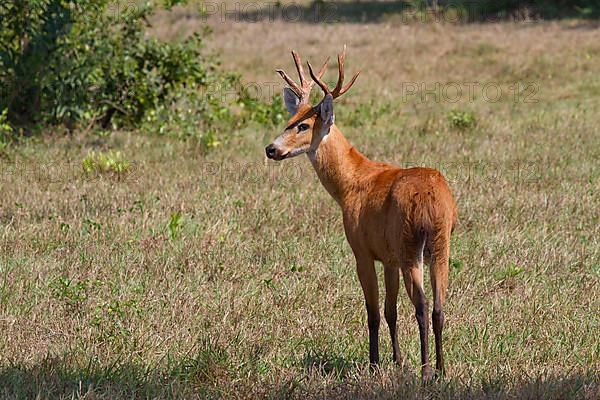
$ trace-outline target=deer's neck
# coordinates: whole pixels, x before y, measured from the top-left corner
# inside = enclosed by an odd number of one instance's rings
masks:
[[[354,191],[360,190],[361,184],[361,169],[366,168],[371,161],[355,149],[346,139],[337,127],[334,124],[330,129],[329,133],[321,142],[314,152],[309,153],[309,157],[314,168],[322,184],[330,194],[342,207],[352,195]]]

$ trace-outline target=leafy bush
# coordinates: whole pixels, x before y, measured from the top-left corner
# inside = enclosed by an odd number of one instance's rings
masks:
[[[97,153],[92,151],[82,160],[82,166],[85,173],[112,173],[118,175],[125,173],[129,168],[129,162],[124,157],[121,152],[110,151],[106,153]]]
[[[171,214],[170,219],[168,225],[168,229],[170,234],[170,238],[174,241],[177,237],[179,232],[179,230],[182,224],[182,214],[179,212],[175,212]]]
[[[258,100],[251,95],[246,89],[241,89],[238,103],[246,112],[248,120],[257,122],[264,125],[278,125],[286,121],[287,115],[282,98],[279,94],[273,96],[270,103],[265,103]]]
[[[7,114],[8,110],[4,108],[4,110],[0,112],[0,154],[8,147],[11,141],[11,136],[13,132],[12,126],[8,123],[7,118]]]
[[[215,147],[220,143],[217,139],[217,131],[231,125],[235,122],[231,107],[235,104],[237,93],[234,88],[240,86],[239,78],[232,74],[214,74],[206,85],[187,85],[176,90],[170,91],[163,101],[154,108],[146,113],[142,125],[144,130],[153,133],[182,139],[191,138],[199,139],[208,148]],[[232,99],[223,93],[233,93],[234,98]]]
[[[379,119],[390,112],[391,108],[391,103],[379,103],[373,100],[367,102],[363,102],[357,105],[356,108],[349,112],[349,114],[343,118],[347,126],[355,127],[359,127],[376,124]]]
[[[17,125],[29,125],[40,122],[47,124],[63,124],[70,128],[99,124],[104,128],[129,128],[142,126],[161,134],[199,138],[208,148],[217,145],[216,131],[233,120],[228,100],[217,94],[225,92],[240,94],[231,103],[248,102],[248,98],[239,85],[239,77],[221,72],[214,58],[203,54],[203,41],[207,31],[177,43],[168,43],[146,36],[147,21],[158,6],[151,1],[120,13],[110,12],[111,0],[24,0],[17,2],[1,2],[0,13],[4,28],[0,32],[0,110],[7,109],[6,118]],[[263,119],[262,103],[258,102],[247,110],[250,114],[258,112],[257,119]],[[182,0],[171,0],[164,3],[169,8]]]
[[[453,127],[463,130],[471,128],[476,125],[476,121],[475,114],[471,112],[467,111],[460,111],[454,110],[449,113],[449,119]]]
[[[0,18],[7,24],[0,37],[0,59],[2,88],[0,92],[0,108],[8,108],[10,118],[20,122],[33,122],[40,120],[50,123],[63,123],[70,126],[80,122],[99,122],[106,127],[110,123],[120,126],[134,126],[140,123],[146,112],[156,108],[170,92],[184,85],[206,85],[211,69],[211,60],[203,58],[201,54],[202,44],[201,35],[196,35],[181,43],[166,43],[145,36],[145,26],[155,7],[151,3],[129,8],[123,13],[108,13],[109,0],[68,1],[64,0],[26,0],[0,5]]]

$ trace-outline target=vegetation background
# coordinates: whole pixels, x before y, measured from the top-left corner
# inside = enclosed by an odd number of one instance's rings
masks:
[[[595,1],[261,1],[143,2],[28,0],[0,4],[0,346],[0,399],[220,398],[467,398],[594,399],[600,397],[599,291],[600,287],[600,69],[599,3]],[[280,66],[292,73],[291,48],[316,63],[340,51],[345,42],[349,47],[348,71],[363,70],[355,88],[336,105],[337,123],[352,143],[370,158],[406,166],[438,167],[449,179],[459,205],[460,223],[453,237],[445,345],[449,370],[446,378],[422,388],[418,376],[418,334],[410,301],[401,295],[398,324],[404,366],[398,367],[386,358],[379,372],[369,372],[366,315],[351,252],[344,238],[340,214],[304,158],[275,163],[264,161],[263,149],[280,131],[286,118],[279,94],[283,85],[273,71]],[[391,354],[386,334],[382,334],[382,355]]]

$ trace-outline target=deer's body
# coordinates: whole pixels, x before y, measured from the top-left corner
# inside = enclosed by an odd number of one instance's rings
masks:
[[[400,243],[416,241],[427,236],[432,237],[433,233],[447,228],[446,221],[454,223],[456,211],[451,194],[446,181],[438,170],[427,168],[413,168],[403,169],[390,164],[372,161],[363,155],[350,145],[337,127],[333,124],[327,140],[322,142],[316,152],[308,154],[315,170],[322,184],[342,209],[346,234],[353,249],[366,251],[376,260],[399,267],[402,255],[398,253],[400,249]]]
[[[355,79],[342,90],[344,56],[340,56],[340,80],[333,94],[321,80],[325,66],[317,77],[311,69],[313,80],[321,86],[327,95],[318,107],[311,107],[306,103],[311,86],[305,80],[298,56],[293,54],[301,77],[302,89],[283,73],[279,72],[295,90],[285,93],[286,105],[293,115],[286,130],[267,150],[268,158],[282,159],[306,152],[322,184],[342,209],[345,234],[355,256],[357,271],[365,298],[370,338],[370,362],[376,365],[379,361],[378,336],[380,319],[377,278],[373,261],[381,261],[384,266],[386,292],[385,315],[391,335],[394,361],[400,362],[396,330],[397,313],[396,309],[400,272],[403,277],[406,289],[415,307],[421,342],[421,362],[424,381],[431,377],[428,353],[428,307],[423,285],[423,265],[425,260],[429,266],[434,298],[432,318],[436,344],[437,369],[443,370],[444,366],[442,351],[443,307],[448,280],[448,268],[451,234],[457,218],[456,206],[446,181],[438,170],[426,168],[403,169],[389,164],[371,161],[351,146],[334,123],[332,100],[347,90]]]

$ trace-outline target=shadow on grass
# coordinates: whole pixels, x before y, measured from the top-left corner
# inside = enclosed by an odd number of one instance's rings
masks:
[[[361,365],[358,360],[347,358],[343,356],[330,354],[326,352],[315,352],[311,351],[306,353],[301,360],[301,364],[304,370],[308,375],[312,374],[325,375],[332,375],[338,378],[345,378],[354,373],[358,373],[360,369]]]
[[[476,381],[474,388],[456,378],[435,382],[425,387],[421,385],[417,376],[400,368],[391,367],[380,372],[366,373],[364,363],[325,353],[321,354],[309,353],[299,360],[304,370],[304,379],[287,375],[290,380],[283,383],[277,376],[266,380],[279,383],[259,385],[256,379],[232,365],[223,365],[220,361],[206,360],[202,357],[180,361],[174,360],[172,367],[162,372],[152,368],[131,364],[101,366],[97,363],[87,368],[73,368],[56,359],[50,359],[30,368],[16,365],[0,368],[0,399],[68,399],[79,398],[112,399],[260,398],[397,399],[447,398],[460,399],[600,399],[600,380],[595,374],[548,377],[515,382],[503,376],[489,381]]]
[[[332,1],[314,0],[307,4],[293,3],[285,6],[278,2],[259,2],[237,7],[232,6],[220,11],[223,18],[234,18],[240,21],[256,22],[267,20],[279,20],[287,22],[322,23],[348,22],[353,23],[373,23],[388,20],[393,23],[434,22],[460,23],[479,22],[491,22],[505,20],[578,18],[585,19],[600,19],[600,0],[579,0],[567,1],[535,0],[441,0],[436,2],[429,0],[411,0],[389,1],[365,0]]]
[[[148,376],[144,376],[144,372],[141,368],[131,365],[123,365],[116,368],[108,367],[102,370],[71,369],[56,361],[47,360],[40,364],[30,368],[17,365],[3,368],[0,372],[0,399],[33,399],[80,398],[93,393],[96,397],[105,398],[143,398],[168,397],[177,394],[176,384],[152,379]]]
[[[306,377],[305,385],[296,386],[293,391],[280,387],[270,393],[268,397],[273,398],[272,393],[286,393],[284,397],[305,398],[350,399],[414,399],[433,398],[456,399],[587,399],[600,399],[600,378],[592,373],[585,375],[552,376],[527,379],[517,382],[508,377],[496,377],[483,381],[475,381],[475,385],[471,386],[459,378],[439,379],[423,387],[419,373],[411,368],[386,365],[379,371],[370,370],[364,361],[325,351],[307,351],[299,361]],[[322,387],[323,381],[329,382],[326,387]]]
[[[213,359],[207,358],[205,353],[201,352],[196,356],[179,360],[171,360],[167,362],[168,366],[165,370],[159,370],[154,366],[116,361],[112,364],[105,365],[95,360],[90,360],[87,366],[75,365],[65,359],[49,358],[32,367],[14,365],[0,369],[0,399],[67,399],[80,398],[109,399],[185,399],[195,397],[220,397],[221,390],[220,383],[227,381],[226,368],[220,364],[222,360],[217,357]]]
[[[522,400],[537,400],[541,399],[550,400],[591,400],[600,398],[600,381],[591,373],[586,376],[577,375],[549,377],[542,379],[534,379],[515,382],[505,378],[492,381],[476,383],[473,388],[457,379],[452,379],[435,381],[427,385],[422,385],[419,377],[410,372],[403,371],[399,367],[395,372],[382,377],[378,376],[379,372],[372,373],[370,377],[362,377],[333,382],[326,387],[312,386],[309,381],[306,386],[297,388],[290,397],[299,398],[356,399],[439,399],[484,400],[490,399],[501,400],[517,399]]]

